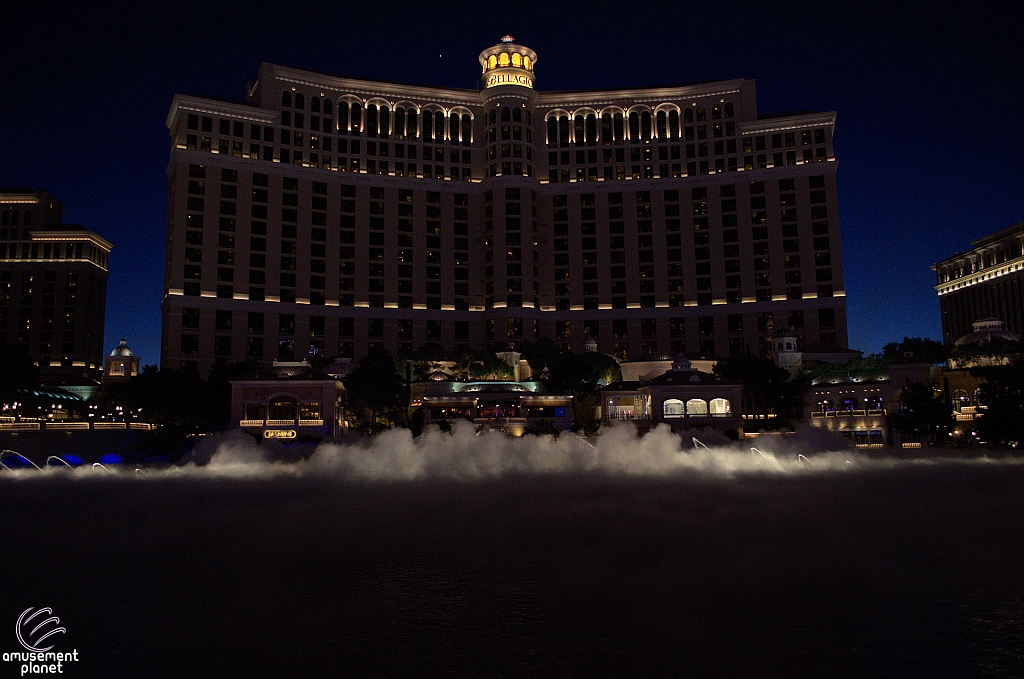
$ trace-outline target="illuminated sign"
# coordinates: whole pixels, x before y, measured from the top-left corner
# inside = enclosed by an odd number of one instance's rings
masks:
[[[518,69],[498,69],[487,74],[485,81],[485,88],[504,85],[515,85],[532,88],[533,86],[533,78],[529,73]]]
[[[267,439],[294,439],[298,436],[295,430],[265,430],[263,436]]]

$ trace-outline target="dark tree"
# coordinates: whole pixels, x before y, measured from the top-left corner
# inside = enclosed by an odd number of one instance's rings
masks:
[[[555,393],[568,393],[573,394],[574,426],[589,432],[596,429],[597,423],[593,415],[599,394],[598,390],[602,385],[622,379],[618,364],[611,356],[597,352],[574,353],[566,349],[549,357],[546,364],[550,372],[550,378],[544,387]]]
[[[540,373],[560,352],[560,347],[547,337],[542,337],[535,342],[527,341],[523,343],[523,347],[521,353],[523,358],[527,360],[531,368],[534,373]]]
[[[359,360],[359,365],[343,379],[350,407],[360,411],[364,424],[368,421],[365,413],[369,413],[368,423],[371,431],[376,433],[380,420],[390,427],[399,419],[405,403],[405,387],[404,378],[398,373],[394,359],[386,349],[372,349],[365,357]]]
[[[932,443],[948,443],[948,435],[952,427],[952,408],[931,385],[920,382],[911,382],[900,390],[900,410],[892,416],[892,422],[895,429],[902,432],[926,435]]]
[[[217,430],[226,430],[230,424],[231,398],[231,386],[229,380],[257,370],[262,367],[261,362],[251,359],[240,362],[231,362],[221,359],[215,362],[205,382],[205,391],[211,410],[211,418]]]
[[[0,347],[0,404],[8,404],[16,400],[19,390],[35,388],[38,384],[39,368],[28,355],[24,347],[3,343]]]
[[[798,413],[801,407],[801,394],[805,385],[803,380],[790,380],[789,372],[779,367],[769,358],[754,356],[731,356],[717,363],[714,369],[715,375],[743,382],[742,413],[762,420],[766,429],[773,429],[790,425],[794,416]]]
[[[1024,362],[1019,361],[1012,364],[971,368],[971,375],[986,380],[979,386],[979,402],[985,408],[982,415],[977,419],[977,426],[980,437],[988,443],[1018,446],[1024,443]]]
[[[949,358],[960,366],[983,366],[987,365],[996,366],[1003,364],[1018,357],[1024,349],[1021,342],[1001,337],[995,337],[983,342],[970,342],[963,346],[953,346],[949,352]]]
[[[882,350],[882,357],[887,361],[904,359],[906,352],[911,352],[914,359],[930,363],[934,365],[944,363],[947,357],[947,349],[941,342],[926,338],[914,338],[904,337],[902,342],[894,342],[885,345]]]
[[[434,343],[427,343],[417,349],[417,350],[407,357],[412,363],[414,376],[418,379],[424,379],[440,367],[441,362],[450,360],[448,354],[441,345]]]
[[[502,359],[490,352],[484,352],[480,357],[469,365],[469,376],[475,380],[511,380],[514,376],[514,371],[512,367]]]
[[[168,368],[161,369],[154,365],[146,365],[140,373],[127,382],[109,385],[107,401],[131,411],[142,410],[141,417],[152,423],[180,428],[190,433],[206,433],[216,431],[216,418],[211,409],[206,386],[198,374],[181,372]]]

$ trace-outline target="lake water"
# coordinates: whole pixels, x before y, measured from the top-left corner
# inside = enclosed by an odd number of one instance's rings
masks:
[[[746,449],[695,451],[663,433],[649,440],[603,437],[595,450],[584,443],[469,437],[413,443],[398,436],[364,448],[324,450],[298,466],[260,463],[240,440],[221,446],[211,465],[140,474],[85,471],[0,473],[3,572],[6,580],[0,623],[0,652],[21,650],[11,628],[27,607],[51,607],[67,630],[54,650],[78,649],[80,661],[64,671],[67,676],[120,677],[380,677],[677,677],[1019,677],[1024,674],[1024,466],[1019,459],[906,461],[864,458],[846,450],[797,458],[798,442],[762,457]]]

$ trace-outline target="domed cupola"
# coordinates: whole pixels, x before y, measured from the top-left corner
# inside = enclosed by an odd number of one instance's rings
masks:
[[[110,353],[111,357],[122,356],[129,357],[134,355],[131,349],[127,346],[126,339],[122,338],[118,346],[113,349]]]
[[[538,57],[534,51],[524,46],[516,44],[511,35],[505,35],[498,44],[487,49],[480,53],[479,58],[483,73],[482,78],[482,83],[485,89],[505,85],[519,86],[534,89],[534,67]]]
[[[972,332],[960,338],[955,342],[955,346],[962,347],[974,344],[984,344],[996,339],[1000,339],[1012,342],[1016,342],[1020,340],[1020,336],[1003,328],[1004,324],[1000,319],[989,317],[978,320],[972,323],[973,328]]]

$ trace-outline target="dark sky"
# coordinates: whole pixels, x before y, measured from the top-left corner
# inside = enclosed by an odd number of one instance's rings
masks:
[[[158,363],[169,141],[164,122],[174,93],[239,98],[263,61],[352,77],[474,89],[478,78],[477,54],[507,32],[538,52],[538,89],[578,89],[675,84],[714,78],[754,77],[761,113],[805,109],[838,111],[835,142],[851,347],[871,352],[906,335],[940,338],[940,319],[930,264],[968,248],[971,240],[1024,220],[1024,99],[1019,32],[1024,16],[1019,4],[875,3],[525,3],[139,3],[127,11],[41,1],[0,10],[4,30],[0,66],[0,185],[46,187],[65,204],[65,221],[81,223],[112,241],[105,344],[110,348],[123,334],[145,363]]]

